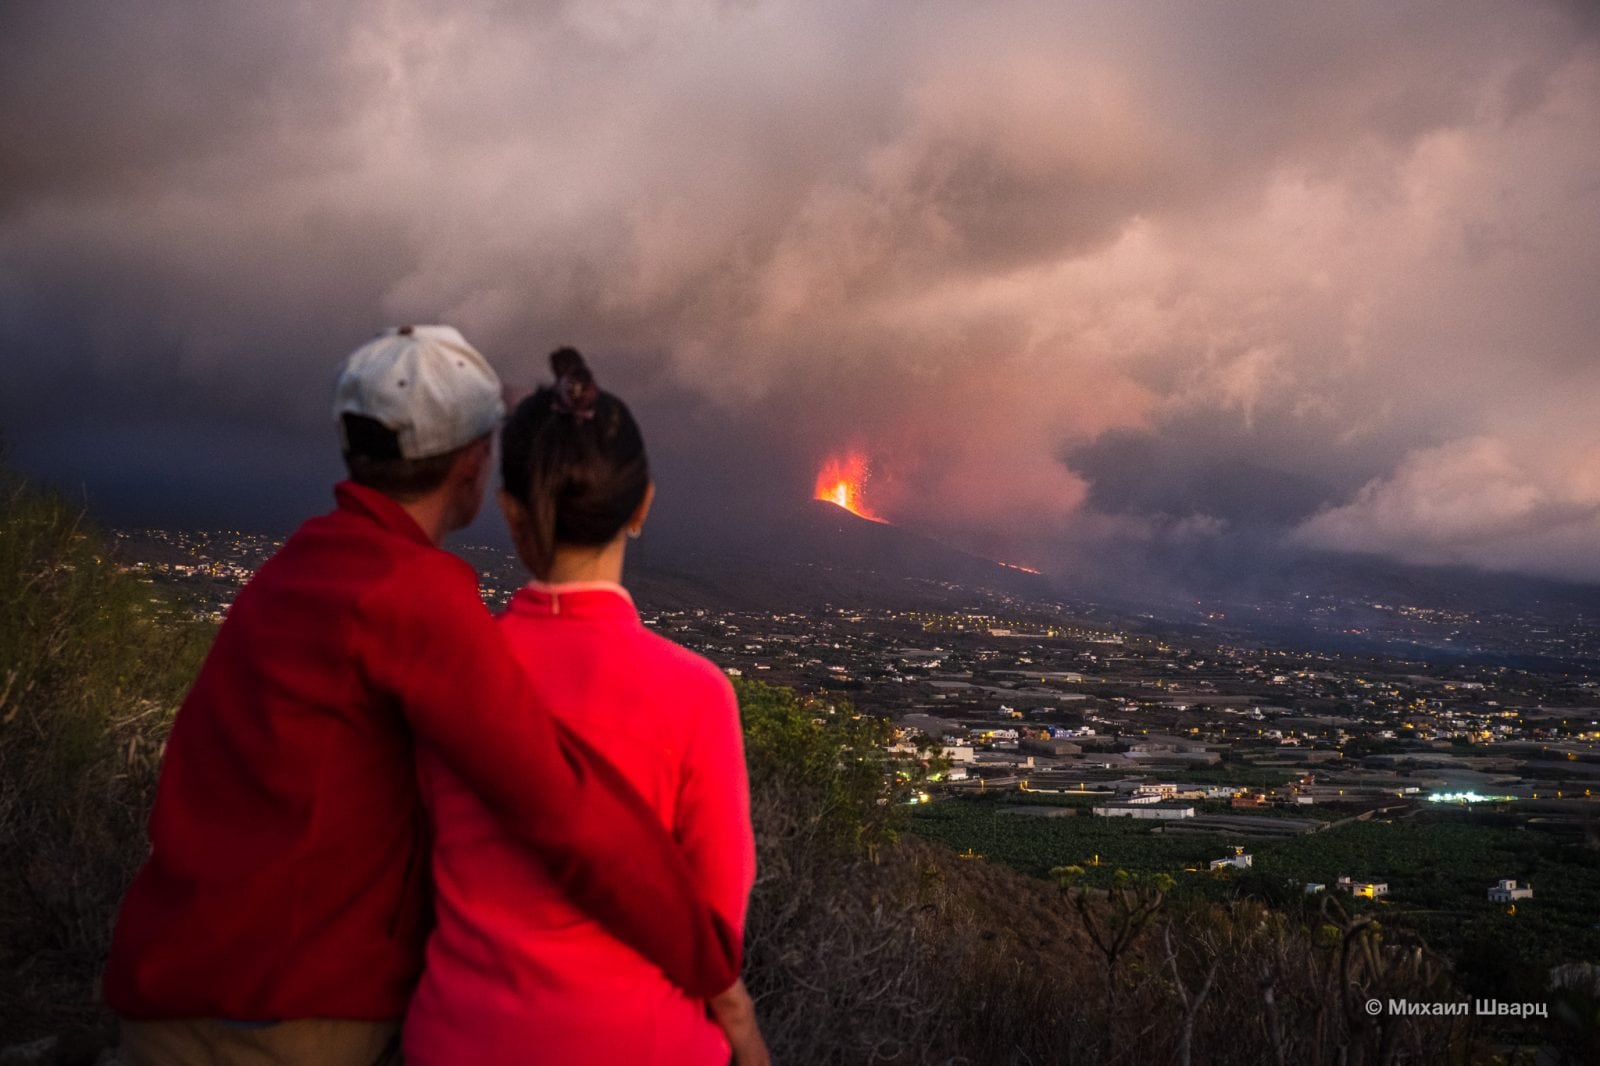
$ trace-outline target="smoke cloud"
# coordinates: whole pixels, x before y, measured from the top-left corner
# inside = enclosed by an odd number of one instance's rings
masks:
[[[532,381],[557,343],[583,347],[606,385],[636,403],[685,524],[806,496],[825,456],[854,448],[871,457],[873,510],[994,556],[1050,568],[1111,541],[1196,541],[1244,533],[1300,546],[1599,580],[1595,437],[1581,431],[1600,399],[1600,176],[1600,28],[1590,4],[1019,3],[643,2],[255,4],[64,2],[7,4],[0,32],[0,428],[23,464],[118,502],[204,521],[258,498],[280,525],[321,504],[336,470],[326,396],[339,357],[387,323],[455,323],[513,379]],[[274,493],[232,492],[238,478],[282,480]]]

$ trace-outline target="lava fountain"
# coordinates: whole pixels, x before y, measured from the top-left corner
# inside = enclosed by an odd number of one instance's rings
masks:
[[[863,487],[869,475],[868,461],[861,453],[851,452],[840,456],[831,457],[823,464],[815,483],[814,498],[832,503],[862,518],[881,523],[886,521],[867,506],[863,498]]]

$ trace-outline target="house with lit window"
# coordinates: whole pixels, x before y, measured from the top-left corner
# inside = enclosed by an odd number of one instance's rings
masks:
[[[1515,879],[1501,879],[1493,886],[1488,889],[1488,901],[1496,903],[1509,903],[1519,900],[1532,898],[1533,892],[1531,886],[1519,885]]]
[[[1247,869],[1253,865],[1253,856],[1245,852],[1243,846],[1232,846],[1231,854],[1222,858],[1210,861],[1209,870],[1215,871],[1227,868]]]
[[[1372,899],[1389,894],[1389,889],[1387,882],[1357,881],[1347,876],[1339,876],[1336,882],[1336,888],[1354,897]]]

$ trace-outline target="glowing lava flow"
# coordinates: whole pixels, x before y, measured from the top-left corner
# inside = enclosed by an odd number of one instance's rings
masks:
[[[844,455],[830,458],[823,465],[815,483],[814,498],[834,504],[862,518],[877,522],[886,521],[869,509],[862,498],[863,487],[869,473],[867,459],[858,453],[851,452]]]

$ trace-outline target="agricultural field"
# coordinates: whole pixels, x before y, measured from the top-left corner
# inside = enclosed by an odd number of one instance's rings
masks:
[[[1045,796],[1043,805],[1084,808],[1076,816],[1055,818],[1030,817],[1006,812],[1004,808],[1017,805],[1018,794],[949,799],[915,809],[911,829],[919,835],[962,852],[969,850],[1034,876],[1047,877],[1051,868],[1068,864],[1103,868],[1107,883],[1114,869],[1174,872],[1221,856],[1228,839],[1198,835],[1166,836],[1151,832],[1152,824],[1121,818],[1098,818],[1089,814],[1086,806]]]
[[[1352,822],[1305,836],[1247,840],[1197,833],[1163,834],[1155,823],[1092,817],[1085,811],[1067,817],[1031,817],[1005,811],[1019,800],[1015,795],[951,798],[916,809],[909,828],[920,836],[1041,878],[1062,865],[1083,866],[1087,885],[1108,886],[1117,869],[1173,876],[1175,897],[1218,900],[1248,894],[1282,908],[1314,914],[1322,900],[1303,892],[1306,881],[1332,886],[1339,875],[1388,883],[1389,896],[1372,901],[1337,898],[1340,906],[1373,914],[1386,928],[1411,932],[1482,980],[1481,995],[1537,987],[1550,967],[1567,962],[1600,961],[1600,856],[1592,849],[1534,830],[1485,825],[1423,813],[1394,821]],[[1487,902],[1486,889],[1503,877],[1534,885],[1535,897],[1512,908]],[[1226,855],[1231,845],[1243,844],[1254,857],[1251,869],[1208,872],[1208,861]]]

